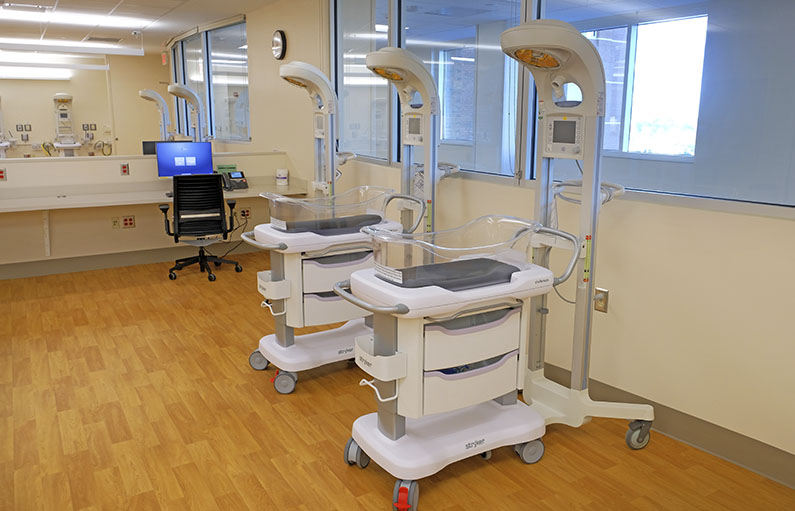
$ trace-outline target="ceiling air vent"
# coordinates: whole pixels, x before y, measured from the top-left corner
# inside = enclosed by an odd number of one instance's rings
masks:
[[[111,43],[115,44],[120,42],[122,39],[115,37],[101,37],[91,36],[87,38],[86,37],[85,41],[93,42],[106,43]]]

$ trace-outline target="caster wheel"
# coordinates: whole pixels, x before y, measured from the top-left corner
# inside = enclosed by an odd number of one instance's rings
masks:
[[[485,460],[487,460],[491,459],[493,454],[491,450],[490,450],[482,453],[480,453],[480,457],[481,457]]]
[[[650,442],[650,435],[651,421],[646,421],[638,420],[630,423],[629,428],[625,436],[625,442],[630,449],[636,450],[643,449]]]
[[[545,449],[543,442],[539,439],[537,439],[530,442],[516,445],[514,449],[524,463],[531,464],[538,462],[543,456]]]
[[[169,279],[172,280],[176,280],[177,276],[177,274],[176,273],[172,271],[173,272],[169,272]]]
[[[344,454],[345,462],[349,465],[356,465],[362,469],[366,468],[369,464],[370,458],[358,445],[351,437],[346,444]]]
[[[260,350],[256,350],[249,356],[249,363],[253,370],[262,371],[267,369],[269,365],[269,361],[258,351]]]
[[[241,265],[237,264],[235,267],[235,272],[239,273],[243,271],[243,267]]]
[[[282,394],[288,394],[292,393],[295,389],[297,380],[297,376],[293,373],[284,371],[280,371],[273,381],[276,391]]]
[[[214,262],[214,264],[216,267],[220,267],[221,265],[221,263],[219,262]]]
[[[216,279],[216,278],[215,274],[210,273],[209,275],[208,273],[208,279],[210,282],[214,282]]]
[[[416,481],[404,480],[397,480],[394,487],[393,494],[393,511],[416,511],[418,507],[419,493],[419,486]]]

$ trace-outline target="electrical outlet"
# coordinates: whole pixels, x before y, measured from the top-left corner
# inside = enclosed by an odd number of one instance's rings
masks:
[[[594,309],[599,312],[608,313],[609,290],[600,288],[597,287],[594,299]]]
[[[125,216],[123,217],[122,218],[122,225],[124,229],[135,228],[135,217],[133,216]]]
[[[33,142],[35,143],[32,143],[32,150],[35,151],[41,151],[42,149],[42,144],[37,142]]]
[[[119,217],[114,217],[111,219],[112,223],[112,228],[115,229],[120,229],[121,227],[121,223]]]
[[[27,133],[22,133],[20,136],[22,142],[28,142],[29,140],[29,134]]]
[[[249,218],[251,215],[251,210],[247,208],[242,208],[239,210],[240,212],[241,217],[245,218]]]
[[[122,176],[129,176],[130,174],[129,164],[127,163],[121,163],[120,166],[120,171]]]
[[[6,181],[7,179],[7,172],[5,168],[0,168],[0,181]]]

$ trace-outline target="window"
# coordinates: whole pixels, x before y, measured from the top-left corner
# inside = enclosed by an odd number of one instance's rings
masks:
[[[522,0],[503,0],[485,3],[477,0],[405,0],[401,3],[406,49],[420,57],[436,79],[441,103],[441,142],[438,152],[438,161],[456,164],[465,170],[513,176],[516,168],[516,117],[518,97],[517,63],[501,52],[500,37],[503,31],[521,22]],[[416,160],[422,157],[421,151],[417,151]]]
[[[476,96],[475,83],[477,69],[475,63],[475,47],[464,47],[459,49],[445,50],[440,52],[439,92],[441,101],[441,136],[443,142],[472,142],[475,118],[475,102]]]
[[[691,157],[695,155],[695,148],[707,23],[707,15],[689,18],[659,21],[593,31],[582,32],[597,48],[603,61],[606,81],[606,100],[604,149],[609,151]]]
[[[490,0],[486,2],[439,0],[336,0],[337,89],[342,103],[340,147],[381,158],[388,163],[398,162],[399,123],[392,89],[364,68],[364,55],[391,42],[420,56],[437,82],[442,103],[439,160],[460,164],[462,169],[506,175],[521,167],[529,180],[534,175],[535,111],[532,79],[499,51],[499,35],[505,28],[533,18],[556,19],[571,23],[591,40],[601,54],[606,74],[606,109],[602,165],[603,179],[637,190],[795,206],[795,153],[791,126],[795,113],[795,101],[790,100],[795,67],[787,65],[795,39],[791,24],[795,16],[795,2],[784,0],[697,2],[685,0],[646,0],[642,2],[590,2],[566,0]],[[578,178],[580,173],[572,160],[558,160],[555,164],[556,179]],[[472,48],[474,61],[452,59]]]
[[[629,152],[694,156],[695,152],[696,132],[698,121],[707,20],[706,16],[687,19],[641,24],[637,28],[637,35],[628,146]],[[659,63],[669,61],[674,66],[663,66]]]
[[[246,28],[245,22],[225,27],[201,32],[177,42],[172,49],[172,56],[175,62],[173,80],[189,87],[197,93],[203,105],[205,112],[204,122],[207,127],[207,134],[216,139],[228,141],[250,141]],[[178,128],[181,134],[194,136],[189,120],[189,112],[183,100],[177,100]]]
[[[249,140],[249,102],[246,24],[238,24],[231,26],[209,31],[210,76],[212,96],[212,122],[215,138],[225,140]]]
[[[504,30],[521,22],[522,0],[500,0],[485,4],[475,0],[436,0],[432,2],[416,0],[336,0],[338,93],[340,104],[340,149],[391,161],[399,161],[398,141],[400,128],[396,97],[392,86],[368,70],[365,65],[366,54],[388,45],[390,38],[422,59],[436,81],[441,104],[441,143],[438,154],[439,160],[460,165],[462,169],[514,176],[515,171],[518,88],[518,65],[500,51],[499,37]],[[423,152],[418,147],[414,160],[421,161]],[[395,15],[389,16],[390,2],[397,7]]]
[[[338,88],[340,139],[340,150],[380,159],[388,160],[390,156],[390,97],[393,93],[392,88],[385,79],[376,76],[365,67],[366,54],[388,45],[388,0],[346,0],[337,2],[339,50],[337,67],[340,80]]]

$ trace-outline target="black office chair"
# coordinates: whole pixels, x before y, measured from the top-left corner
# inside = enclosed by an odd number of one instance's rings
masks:
[[[235,200],[227,200],[230,212],[227,224],[225,213],[222,185],[222,177],[219,173],[207,175],[182,175],[173,177],[173,234],[167,214],[169,208],[169,204],[158,205],[164,216],[166,233],[174,238],[175,243],[182,242],[199,247],[199,255],[193,257],[178,259],[169,271],[169,278],[174,281],[177,277],[176,270],[198,263],[202,272],[207,271],[209,281],[215,281],[216,277],[212,272],[209,262],[219,266],[223,263],[234,264],[236,272],[241,272],[243,268],[238,262],[206,254],[204,247],[219,241],[219,236],[225,241],[233,229],[234,219],[233,211],[236,204]],[[186,235],[193,239],[180,239]]]

